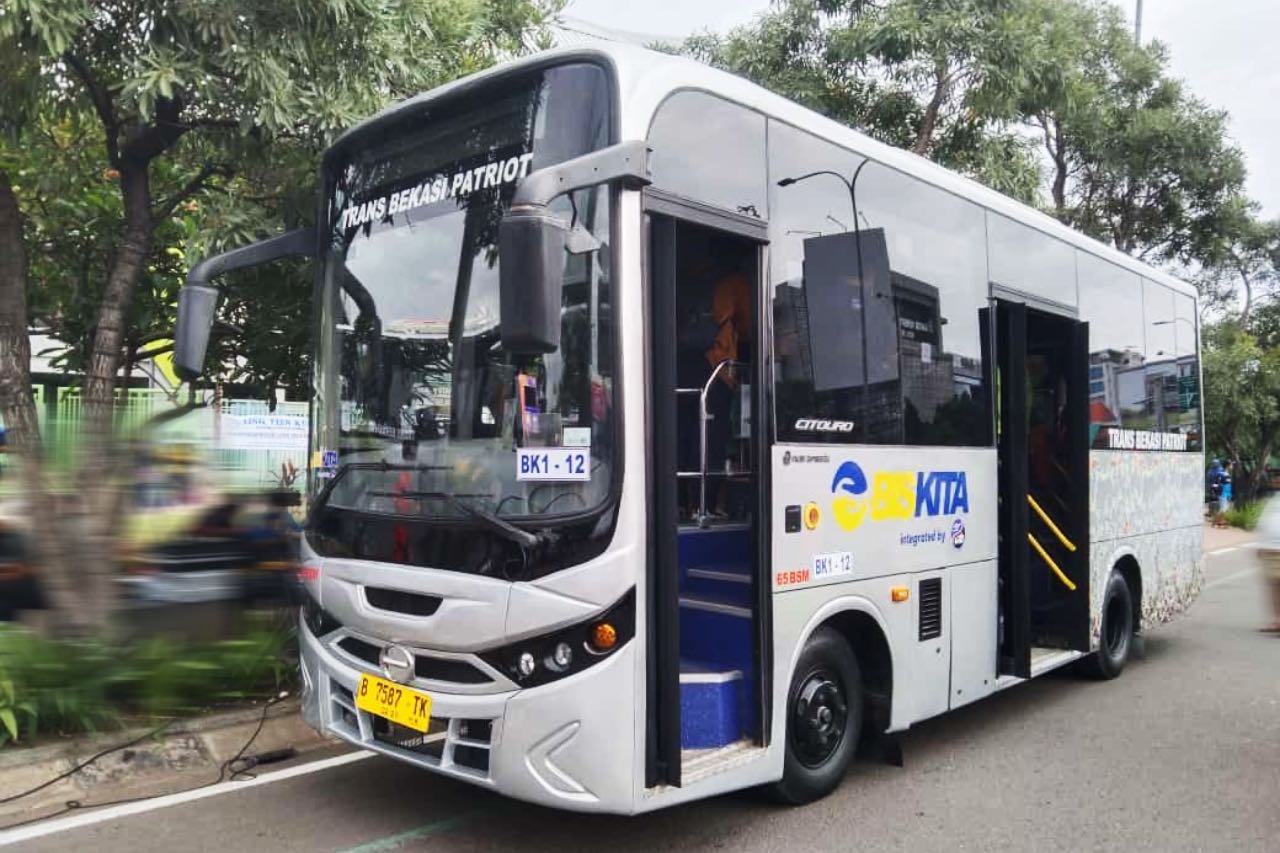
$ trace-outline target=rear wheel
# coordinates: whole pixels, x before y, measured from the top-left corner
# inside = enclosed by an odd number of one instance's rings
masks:
[[[1083,661],[1083,671],[1091,677],[1102,680],[1115,679],[1123,670],[1132,650],[1134,634],[1134,621],[1132,597],[1128,584],[1120,573],[1112,572],[1108,579],[1103,599],[1100,648]]]
[[[827,795],[839,785],[854,755],[861,728],[863,697],[860,673],[856,658],[843,637],[831,628],[822,627],[815,632],[802,651],[788,694],[784,777],[769,789],[775,798],[790,804],[807,803]]]

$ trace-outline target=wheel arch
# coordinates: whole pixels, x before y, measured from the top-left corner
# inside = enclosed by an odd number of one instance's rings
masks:
[[[871,602],[862,597],[850,596],[831,601],[814,614],[798,639],[789,664],[786,683],[790,684],[801,652],[815,631],[822,627],[831,627],[848,642],[858,661],[866,697],[865,717],[867,724],[865,731],[883,732],[892,726],[893,688],[895,681],[895,660],[887,626],[883,616]]]
[[[1131,551],[1121,555],[1114,560],[1111,571],[1118,573],[1123,577],[1129,589],[1131,596],[1131,607],[1133,618],[1133,629],[1136,634],[1142,627],[1141,621],[1143,593],[1141,568],[1135,555]]]
[[[1142,627],[1143,595],[1143,570],[1135,549],[1128,543],[1113,549],[1105,562],[1106,572],[1095,575],[1098,590],[1091,605],[1091,621],[1094,627],[1093,635],[1096,641],[1100,629],[1101,611],[1107,580],[1112,572],[1118,572],[1125,580],[1131,593],[1134,631],[1139,632]]]

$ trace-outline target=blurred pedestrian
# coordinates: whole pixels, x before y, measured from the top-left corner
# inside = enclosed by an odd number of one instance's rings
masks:
[[[1280,636],[1280,495],[1270,499],[1261,514],[1256,531],[1258,536],[1257,554],[1261,564],[1264,585],[1267,589],[1271,614],[1271,622],[1260,630]]]

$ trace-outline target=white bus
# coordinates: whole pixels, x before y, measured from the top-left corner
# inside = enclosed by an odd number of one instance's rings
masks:
[[[743,80],[690,61],[626,46],[544,53],[468,77],[392,108],[345,133],[324,156],[320,225],[208,260],[193,269],[180,302],[177,364],[188,378],[199,374],[221,272],[289,255],[315,256],[318,270],[309,516],[300,575],[307,595],[300,626],[305,716],[314,727],[390,757],[529,801],[572,810],[635,813],[760,784],[790,803],[817,799],[839,784],[858,746],[1072,662],[1102,678],[1119,674],[1138,634],[1184,610],[1200,591],[1203,474],[1195,290],[971,181],[828,120]]]

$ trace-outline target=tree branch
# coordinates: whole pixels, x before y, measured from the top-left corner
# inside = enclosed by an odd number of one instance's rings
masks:
[[[172,195],[160,202],[152,212],[152,221],[157,223],[171,215],[180,204],[206,188],[212,178],[217,177],[229,178],[234,173],[230,166],[207,163],[198,174]]]
[[[119,125],[110,94],[80,58],[68,51],[62,57],[83,84],[104,128],[109,162],[114,167],[119,168],[120,155],[117,140]]]

